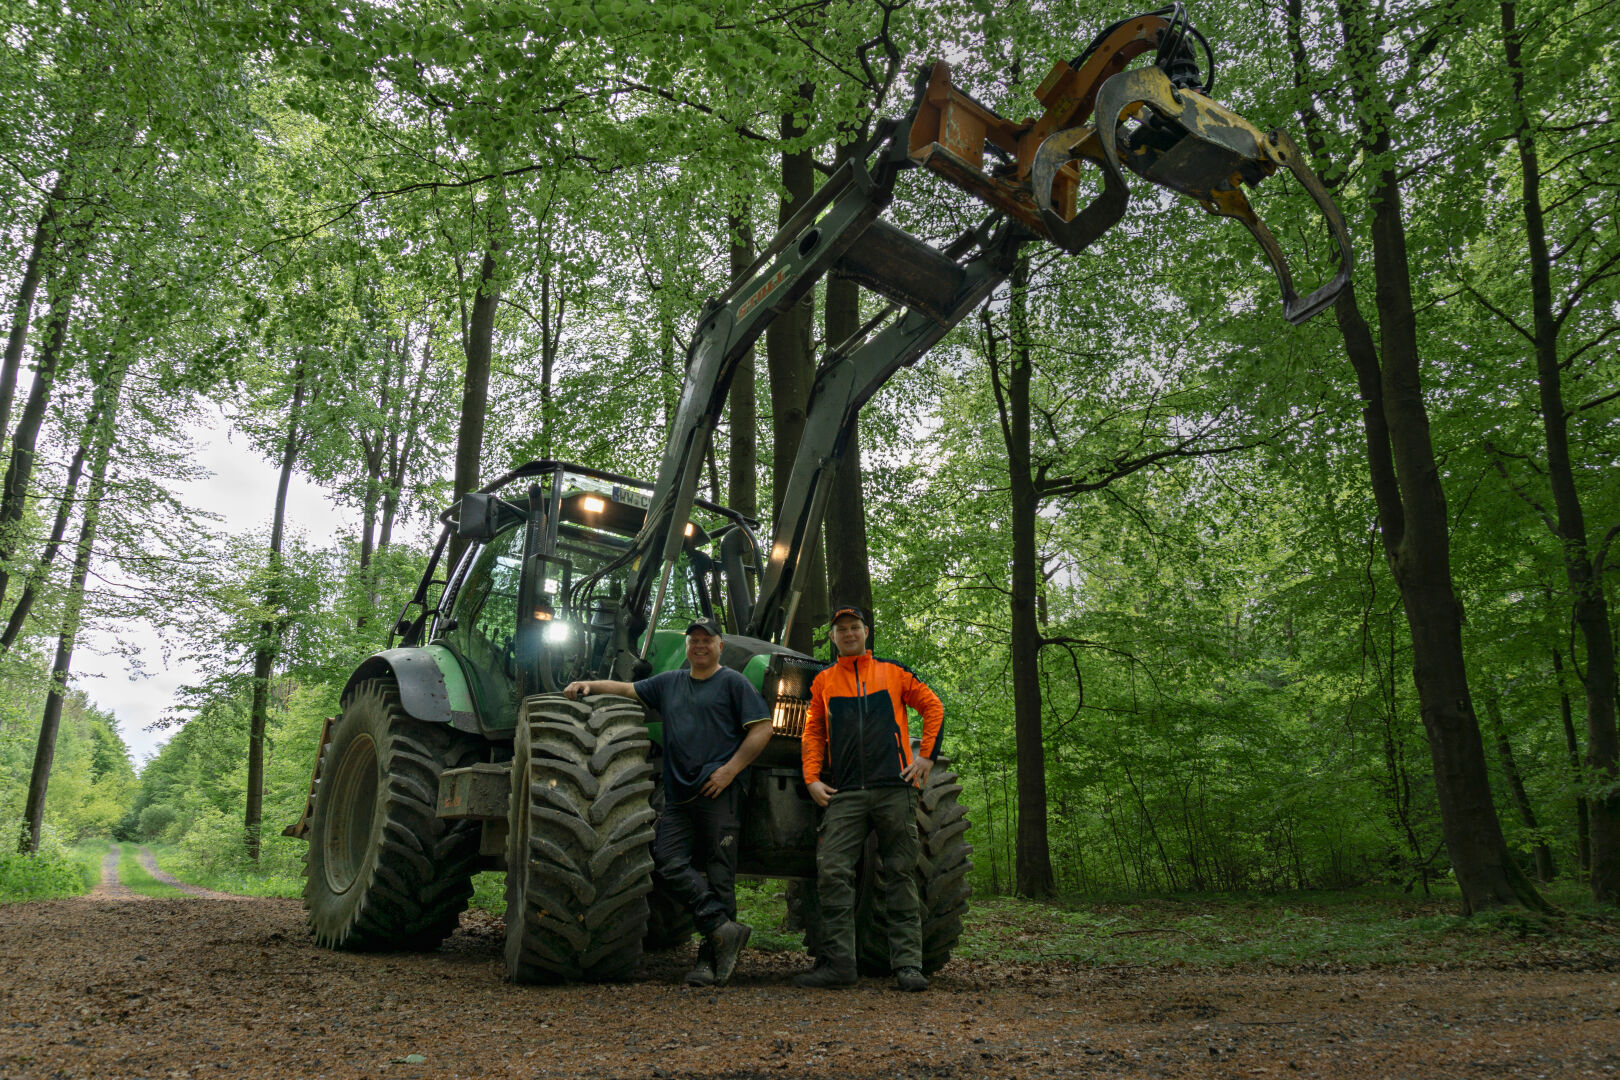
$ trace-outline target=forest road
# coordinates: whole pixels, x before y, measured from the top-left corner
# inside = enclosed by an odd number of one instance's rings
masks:
[[[903,995],[875,978],[846,991],[798,992],[787,981],[805,963],[798,954],[747,952],[731,987],[696,991],[677,984],[692,957],[690,948],[648,958],[634,982],[609,986],[515,987],[503,982],[501,925],[474,912],[439,950],[428,954],[350,954],[315,948],[296,900],[221,901],[189,898],[135,902],[86,898],[0,906],[0,1078],[249,1077],[525,1077],[753,1080],[758,1078],[1089,1077],[1575,1078],[1620,1076],[1620,971],[1549,968],[1444,971],[1389,967],[1348,972],[1103,969],[1072,965],[953,961],[923,994]]]

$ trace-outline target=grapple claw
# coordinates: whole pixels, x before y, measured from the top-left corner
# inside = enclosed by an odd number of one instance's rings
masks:
[[[1260,245],[1272,267],[1282,294],[1285,319],[1301,324],[1330,305],[1348,283],[1353,260],[1348,231],[1334,201],[1286,133],[1275,130],[1263,136],[1251,123],[1194,90],[1176,88],[1161,68],[1146,67],[1120,73],[1107,81],[1098,93],[1096,111],[1098,131],[1116,131],[1116,139],[1103,139],[1104,173],[1121,177],[1121,163],[1149,181],[1193,197],[1211,214],[1240,219]],[[1287,260],[1268,227],[1258,218],[1241,187],[1254,186],[1283,167],[1301,182],[1323,212],[1338,249],[1338,269],[1326,283],[1302,298],[1295,290]],[[1141,122],[1135,129],[1118,136],[1119,125],[1128,111],[1136,113]]]
[[[1093,128],[1087,126],[1056,131],[1044,141],[1034,155],[1031,170],[1031,187],[1042,220],[1052,241],[1070,254],[1079,254],[1121,219],[1129,200],[1128,188],[1118,170],[1104,171],[1104,189],[1071,219],[1064,219],[1055,207],[1053,197],[1058,171],[1074,160],[1094,156],[1100,143]]]

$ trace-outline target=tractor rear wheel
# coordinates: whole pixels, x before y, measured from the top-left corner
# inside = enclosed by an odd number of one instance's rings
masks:
[[[647,928],[655,812],[649,800],[654,788],[643,709],[627,699],[602,696],[576,701],[552,694],[527,697],[520,708],[512,772],[507,860],[506,961],[508,976],[515,982],[607,981],[630,977],[639,959]]]
[[[471,881],[478,859],[478,827],[473,823],[441,820],[434,816],[440,772],[477,760],[478,748],[449,728],[416,720],[405,714],[394,679],[387,677],[363,681],[348,698],[324,751],[318,775],[305,864],[304,906],[318,945],[357,950],[432,949],[454,930],[473,892]]]
[[[922,924],[923,972],[931,974],[944,966],[960,936],[971,893],[970,877],[972,848],[964,837],[970,825],[959,799],[962,788],[947,759],[938,759],[918,800],[916,815],[921,854],[915,871]],[[855,917],[858,967],[865,974],[886,975],[891,971],[886,917],[875,871],[878,861],[872,836],[862,861]]]

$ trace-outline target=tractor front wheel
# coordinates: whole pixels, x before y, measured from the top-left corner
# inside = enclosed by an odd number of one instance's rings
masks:
[[[506,961],[508,976],[515,982],[607,981],[629,978],[639,960],[648,923],[648,893],[652,890],[653,768],[647,759],[651,748],[641,707],[621,697],[594,697],[579,702],[548,694],[526,698],[519,713],[512,773],[507,860]]]

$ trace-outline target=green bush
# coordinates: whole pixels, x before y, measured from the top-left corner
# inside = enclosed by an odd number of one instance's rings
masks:
[[[0,835],[6,840],[0,851],[0,904],[81,895],[95,885],[101,856],[106,852],[105,842],[90,841],[71,849],[63,845],[55,831],[49,828],[43,833],[39,850],[31,854],[16,853],[11,847],[21,825],[16,821],[0,822]]]
[[[298,897],[302,889],[303,856],[306,849],[305,842],[284,837],[268,829],[261,835],[260,856],[256,863],[246,855],[241,818],[210,807],[203,807],[184,823],[174,844],[157,852],[164,869],[190,884],[241,895]]]
[[[161,840],[178,818],[178,811],[170,804],[153,804],[142,810],[139,816],[139,832],[141,837],[149,841]]]

